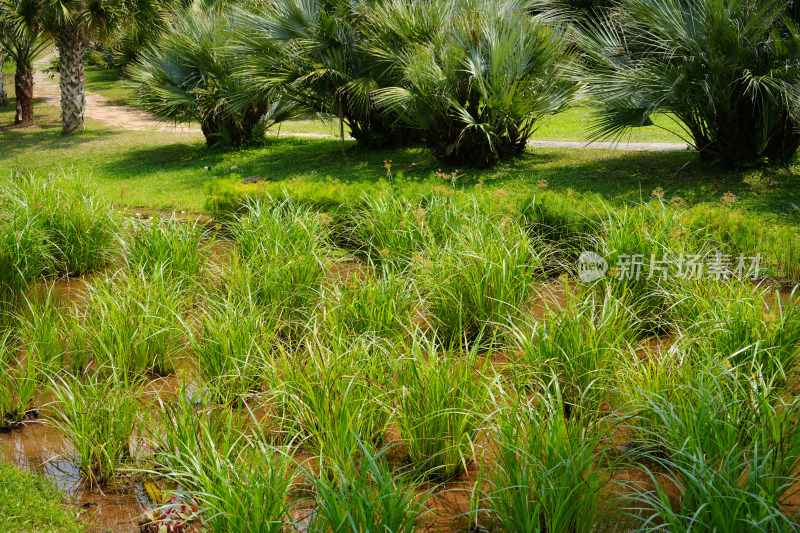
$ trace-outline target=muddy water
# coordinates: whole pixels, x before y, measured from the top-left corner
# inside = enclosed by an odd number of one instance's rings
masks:
[[[91,487],[81,476],[78,470],[69,459],[71,450],[69,445],[57,430],[41,422],[33,421],[23,428],[7,433],[0,433],[0,457],[11,462],[23,470],[43,476],[52,481],[67,494],[71,504],[76,508],[76,517],[80,516],[79,520],[87,525],[89,532],[133,533],[138,531],[138,518],[145,508],[151,508],[155,505],[146,494],[141,483],[122,483],[116,486],[105,487],[102,492],[95,487]]]

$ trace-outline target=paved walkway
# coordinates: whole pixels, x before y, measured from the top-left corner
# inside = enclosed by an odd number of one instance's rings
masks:
[[[159,120],[147,112],[128,106],[117,105],[114,101],[90,91],[86,91],[86,117],[110,125],[129,130],[170,132],[177,133],[200,133],[199,126],[182,124],[176,125]],[[685,151],[689,147],[684,143],[605,142],[547,141],[533,141],[528,141],[528,146],[543,148],[602,149],[608,149],[628,151]],[[46,74],[42,70],[50,60],[49,56],[39,60],[35,64],[34,84],[35,96],[44,99],[49,105],[60,106],[60,91],[57,75]],[[296,137],[330,139],[339,137],[321,133],[301,133],[279,132],[277,128],[271,128],[267,134]]]
[[[531,140],[526,144],[531,147],[554,148],[595,149],[604,149],[630,151],[657,151],[661,152],[674,151],[685,151],[690,147],[685,143],[623,142],[586,142],[564,141],[541,141]]]

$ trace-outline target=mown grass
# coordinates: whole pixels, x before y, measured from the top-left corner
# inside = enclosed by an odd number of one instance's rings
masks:
[[[0,527],[4,531],[18,531],[56,533],[77,533],[85,530],[76,520],[75,511],[64,503],[64,495],[47,480],[22,471],[7,462],[0,460]]]
[[[348,186],[366,191],[388,178],[384,161],[391,161],[391,179],[423,186],[450,185],[452,180],[435,175],[440,166],[431,155],[419,148],[378,151],[361,151],[349,140],[347,158],[342,158],[337,140],[284,138],[267,140],[265,146],[242,151],[208,151],[198,134],[124,131],[89,120],[86,133],[66,138],[61,137],[58,109],[37,103],[38,126],[25,131],[5,126],[13,122],[13,105],[0,110],[0,141],[4,147],[0,159],[0,174],[16,170],[28,170],[46,174],[69,168],[90,178],[104,195],[121,205],[200,211],[205,208],[206,187],[218,180],[233,184],[256,175],[291,189]],[[512,198],[544,187],[568,201],[585,200],[596,202],[601,199],[615,206],[637,201],[661,187],[666,201],[680,204],[722,206],[721,197],[728,191],[738,198],[732,206],[781,223],[797,224],[800,220],[800,190],[796,186],[797,166],[769,170],[755,169],[732,172],[699,163],[691,153],[644,153],[598,150],[530,149],[521,158],[488,171],[442,170],[454,174],[455,187],[470,192],[494,190]]]

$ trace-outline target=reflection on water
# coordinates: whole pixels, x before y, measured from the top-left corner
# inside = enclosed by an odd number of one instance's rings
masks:
[[[46,477],[66,493],[76,507],[86,509],[86,522],[91,532],[108,532],[121,533],[138,532],[138,518],[142,513],[144,508],[153,508],[154,504],[147,495],[141,483],[132,483],[106,487],[101,491],[96,487],[91,487],[81,476],[75,465],[69,460],[71,449],[69,445],[57,430],[41,422],[32,422],[25,427],[11,432],[0,434],[0,456],[26,471]]]

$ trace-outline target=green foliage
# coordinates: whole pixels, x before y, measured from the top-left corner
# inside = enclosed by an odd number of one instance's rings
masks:
[[[769,381],[744,381],[738,377],[739,367],[726,368],[715,365],[697,365],[668,398],[655,392],[644,395],[639,411],[656,414],[657,420],[647,438],[652,451],[646,457],[669,472],[665,481],[656,481],[656,490],[635,496],[639,503],[656,512],[644,525],[657,530],[682,531],[729,531],[756,530],[789,531],[794,529],[796,515],[781,510],[781,504],[795,492],[794,484],[800,452],[800,433],[796,422],[800,401],[782,399],[778,391]],[[666,484],[672,484],[678,491],[678,506],[673,509]]]
[[[29,174],[13,176],[6,192],[8,202],[29,212],[28,216],[36,219],[50,239],[56,264],[55,275],[80,276],[106,267],[113,257],[114,249],[112,245],[118,229],[118,217],[111,205],[101,197],[92,192],[88,182],[82,177],[72,174],[62,174],[54,178],[45,178]]]
[[[97,280],[87,286],[85,294],[87,306],[74,308],[74,315],[80,329],[74,340],[73,354],[71,363],[75,372],[80,372],[91,362],[98,371],[112,374],[125,383],[130,383],[147,374],[167,375],[175,371],[178,358],[184,345],[184,329],[181,323],[181,317],[185,311],[187,301],[184,287],[179,283],[168,281],[163,278],[152,280],[142,273],[133,273],[121,279],[110,277]]]
[[[54,378],[50,388],[54,401],[50,423],[61,431],[74,451],[74,460],[82,475],[91,482],[103,484],[113,482],[122,466],[131,463],[136,456],[136,448],[139,444],[135,437],[140,427],[140,405],[137,391],[132,388],[124,387],[114,380],[108,380],[97,374],[85,377],[70,375]]]
[[[316,490],[316,511],[312,514],[308,529],[313,533],[356,531],[383,531],[387,533],[411,533],[418,530],[425,509],[424,505],[427,494],[417,495],[418,485],[404,476],[393,473],[386,461],[386,449],[373,454],[368,446],[362,446],[349,457],[349,468],[340,470],[336,483],[310,476]]]
[[[422,277],[429,289],[427,297],[428,313],[443,343],[458,343],[465,340],[471,341],[483,336],[490,336],[522,310],[532,295],[531,285],[541,264],[541,252],[518,224],[509,221],[504,223],[482,216],[475,216],[453,233],[452,238],[440,250],[433,249],[425,259]]]
[[[74,510],[64,503],[64,495],[55,485],[45,478],[24,472],[4,460],[0,462],[0,528],[9,531],[17,529],[23,519],[27,530],[33,533],[78,533],[84,531],[83,525],[76,522]]]
[[[800,309],[795,291],[784,302],[781,295],[739,280],[733,280],[714,283],[688,283],[672,297],[676,300],[673,306],[675,320],[681,323],[685,349],[695,352],[704,359],[727,361],[733,366],[740,367],[750,366],[750,371],[769,380],[784,382],[796,373],[800,352]]]
[[[596,411],[610,395],[615,375],[631,352],[631,345],[638,333],[638,327],[629,309],[609,295],[583,294],[579,291],[572,293],[568,286],[565,302],[548,305],[541,319],[513,327],[511,336],[512,347],[525,366],[525,372],[518,379],[530,378],[534,389],[541,383],[557,386],[565,403],[563,410],[565,414]]]
[[[255,94],[276,93],[300,106],[304,111],[338,119],[342,126],[346,124],[351,136],[362,146],[379,147],[403,145],[418,139],[414,132],[397,124],[397,114],[381,112],[377,107],[372,93],[376,88],[385,86],[391,73],[376,63],[367,46],[368,37],[362,30],[379,4],[352,2],[348,0],[278,0],[268,4],[260,11],[239,13],[236,38],[240,42],[233,48],[240,57],[239,68],[252,85]]]
[[[7,307],[17,303],[26,290],[34,281],[51,272],[55,264],[51,242],[35,216],[25,212],[21,207],[13,211],[0,214],[0,307]]]
[[[410,280],[402,278],[390,270],[385,268],[376,275],[368,275],[364,280],[355,273],[345,285],[328,294],[322,294],[325,304],[323,320],[334,335],[368,336],[373,338],[394,339],[402,339],[408,332],[415,316],[417,302],[420,300],[415,284]]]
[[[42,376],[39,361],[32,355],[21,357],[8,332],[0,336],[0,429],[6,429],[18,427],[28,416],[37,413],[33,410],[38,405],[40,390],[39,386]]]
[[[328,250],[325,244],[325,231],[319,215],[288,201],[272,206],[256,202],[248,205],[243,213],[234,220],[231,229],[239,249],[222,273],[221,281],[232,295],[245,300],[252,299],[257,305],[269,308],[278,322],[282,336],[292,338],[298,336],[304,323],[315,308],[325,275]]]
[[[214,241],[204,242],[206,235],[197,221],[191,224],[172,215],[170,218],[155,217],[149,222],[135,222],[128,234],[123,237],[123,250],[128,269],[134,272],[142,272],[150,276],[154,276],[162,274],[187,280],[197,277],[209,256],[209,251]]]
[[[91,193],[86,182],[71,174],[63,174],[56,178],[44,178],[31,175],[16,174],[2,181],[3,189],[0,193],[0,301],[9,304],[18,303],[30,284],[40,278],[61,275],[82,275],[106,267],[113,257],[114,249],[112,245],[118,228],[116,215],[108,204],[98,196]]]
[[[142,51],[139,60],[128,69],[130,79],[137,89],[138,104],[161,119],[183,123],[199,122],[208,146],[229,145],[240,147],[256,142],[269,124],[285,119],[292,114],[292,109],[267,93],[248,98],[248,81],[234,70],[235,55],[225,44],[230,38],[231,20],[228,14],[230,7],[218,6],[210,7],[202,2],[196,2],[187,11],[176,16],[169,29],[159,40]]]
[[[734,166],[753,164],[765,160],[772,162],[789,160],[800,145],[797,116],[798,97],[800,93],[800,71],[797,67],[800,38],[796,19],[784,17],[785,2],[781,0],[734,0],[621,0],[615,13],[590,26],[578,41],[587,54],[588,66],[579,73],[589,92],[602,109],[595,124],[597,136],[618,136],[629,128],[649,125],[651,114],[668,112],[673,115],[683,135],[708,159],[717,159]]]
[[[676,212],[663,204],[660,200],[655,199],[626,210],[611,210],[607,206],[601,228],[594,239],[596,252],[608,263],[609,271],[605,276],[594,282],[594,288],[608,294],[630,308],[646,333],[668,330],[670,326],[667,315],[669,284],[678,274],[678,264],[683,270],[684,277],[692,275],[687,264],[690,260],[702,265],[712,256],[714,242],[702,231],[692,232],[682,224]]]
[[[243,533],[253,531],[253,524],[258,524],[259,531],[270,533],[281,533],[288,522],[289,493],[295,478],[291,461],[285,450],[270,448],[257,439],[248,438],[231,416],[225,417],[225,412],[214,412],[209,416],[199,416],[192,406],[179,403],[175,409],[166,411],[168,441],[176,446],[161,449],[161,457],[171,468],[162,475],[182,488],[176,493],[186,501],[191,501],[197,508],[195,516],[202,521],[204,530],[214,533]]]
[[[602,443],[602,432],[590,422],[577,416],[565,418],[560,409],[561,399],[557,397],[536,397],[532,400],[514,398],[511,405],[501,411],[494,438],[497,449],[497,464],[485,474],[488,488],[485,495],[498,525],[508,532],[542,532],[557,531],[592,532],[609,517],[611,507],[605,497],[604,490],[611,477],[609,468],[602,465],[607,449]]]
[[[175,396],[168,399],[158,397],[157,403],[157,411],[154,422],[148,428],[148,442],[154,451],[153,460],[158,475],[179,472],[185,465],[180,458],[184,457],[212,457],[215,450],[232,450],[243,442],[244,433],[251,419],[249,411],[239,408],[231,409],[227,406],[213,405],[205,395],[205,391],[194,384],[183,381],[178,385]],[[198,489],[195,485],[187,484],[186,488],[190,490]],[[198,416],[202,409],[205,416]]]
[[[462,226],[482,216],[482,209],[475,197],[466,194],[456,199],[438,190],[431,189],[411,196],[396,192],[389,194],[383,191],[363,196],[359,205],[348,212],[349,224],[352,228],[352,238],[367,255],[371,262],[401,272],[419,261],[423,255],[451,241],[454,233]]]
[[[553,15],[528,15],[528,3],[516,0],[485,0],[457,2],[386,2],[373,9],[365,30],[371,39],[369,45],[372,54],[388,70],[397,74],[396,84],[376,89],[374,93],[378,104],[394,112],[405,122],[422,131],[427,145],[438,159],[450,164],[484,167],[522,152],[540,117],[558,112],[569,103],[574,89],[566,79],[564,66],[572,60],[566,41]]]
[[[267,310],[258,307],[252,299],[238,299],[231,297],[206,299],[199,330],[192,340],[192,350],[197,359],[197,371],[211,401],[225,405],[236,402],[268,383],[273,366],[270,360],[270,353],[277,351],[276,322]]]
[[[369,344],[365,339],[339,343],[329,347],[316,340],[308,341],[303,358],[286,359],[281,367],[283,390],[274,391],[280,398],[284,418],[283,422],[292,437],[302,440],[303,445],[314,455],[319,468],[319,478],[333,482],[339,474],[346,481],[355,473],[353,458],[365,446],[371,450],[383,441],[389,418],[389,406],[384,384],[390,377],[388,356],[380,347]]]
[[[726,207],[705,206],[694,208],[681,215],[683,222],[694,232],[708,232],[717,241],[724,244],[729,252],[734,256],[743,255],[749,258],[760,256],[760,268],[767,276],[782,277],[792,280],[800,279],[800,234],[794,226],[782,219],[776,222],[755,214],[732,209]]]
[[[37,295],[30,299],[26,299],[22,310],[18,313],[17,322],[17,334],[21,343],[25,348],[28,357],[35,360],[44,374],[51,375],[60,371],[66,362],[69,345],[69,326],[59,307],[55,304],[53,293],[49,291],[43,295]]]
[[[319,253],[325,244],[327,231],[319,214],[289,199],[284,201],[274,201],[269,198],[262,201],[257,199],[246,203],[241,212],[233,221],[230,229],[246,260],[270,257],[288,258],[296,254]]]
[[[415,341],[407,357],[402,363],[397,373],[395,421],[412,463],[422,476],[444,481],[460,475],[474,459],[476,439],[485,415],[484,411],[489,391],[483,372],[489,370],[487,361],[482,361],[474,349],[463,359],[451,352],[439,357],[433,346],[424,346]]]

